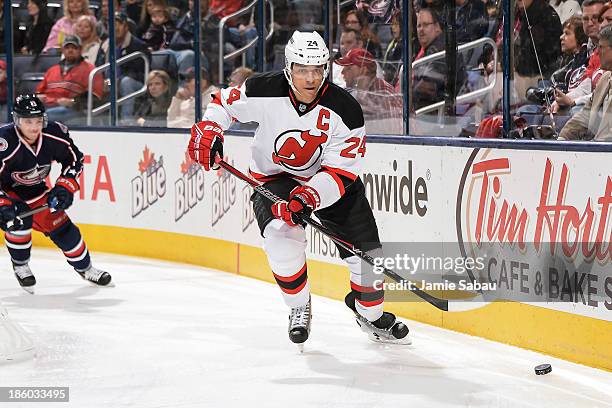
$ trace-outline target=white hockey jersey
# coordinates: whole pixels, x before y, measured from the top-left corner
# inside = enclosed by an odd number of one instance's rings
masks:
[[[366,140],[363,115],[360,105],[348,92],[331,83],[324,83],[316,100],[307,105],[299,102],[295,97],[282,71],[255,75],[248,79],[242,87],[223,89],[214,96],[202,119],[218,123],[222,129],[228,129],[233,119],[243,122],[257,122],[259,126],[256,131],[251,150],[250,175],[263,182],[287,174],[313,188],[319,193],[320,203],[317,208],[324,208],[333,204],[344,194],[345,190],[359,175],[361,161],[364,157]]]

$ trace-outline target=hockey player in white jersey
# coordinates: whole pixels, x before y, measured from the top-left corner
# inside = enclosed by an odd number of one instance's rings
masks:
[[[366,142],[363,113],[357,101],[341,88],[328,82],[329,52],[319,33],[295,31],[285,49],[286,65],[282,72],[258,74],[250,78],[241,86],[224,89],[216,93],[207,108],[203,120],[192,127],[189,148],[190,156],[207,170],[215,167],[215,156],[223,157],[223,132],[234,120],[259,123],[251,148],[250,175],[286,202],[272,203],[255,192],[252,197],[254,212],[264,240],[264,248],[274,276],[291,311],[289,319],[289,338],[295,343],[305,343],[310,333],[311,304],[305,252],[306,234],[299,216],[315,213],[323,225],[364,251],[380,248],[377,226],[365,194],[365,189],[358,175],[366,152]],[[374,289],[372,272],[362,271],[360,259],[339,247],[340,254],[350,269],[351,291],[344,300],[355,314],[359,325],[375,342],[408,343],[408,328],[391,313],[383,312],[384,291]]]

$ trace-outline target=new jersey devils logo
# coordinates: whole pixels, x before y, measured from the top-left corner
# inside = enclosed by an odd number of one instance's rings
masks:
[[[303,171],[313,166],[321,156],[322,152],[322,146],[328,139],[327,134],[323,132],[319,135],[312,135],[309,130],[302,131],[293,129],[282,133],[276,138],[272,155],[273,162],[291,170],[298,171]]]

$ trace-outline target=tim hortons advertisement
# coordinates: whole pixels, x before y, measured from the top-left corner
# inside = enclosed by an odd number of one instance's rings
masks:
[[[485,258],[484,267],[472,272],[476,281],[496,284],[498,290],[486,293],[492,298],[511,299],[612,321],[612,232],[610,224],[610,208],[612,201],[612,177],[608,158],[605,154],[514,151],[498,149],[477,149],[472,151],[465,164],[459,185],[456,209],[456,222],[457,236],[463,256]]]

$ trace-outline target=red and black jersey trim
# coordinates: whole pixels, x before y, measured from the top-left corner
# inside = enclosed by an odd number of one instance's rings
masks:
[[[309,111],[317,105],[323,106],[331,110],[336,113],[350,130],[363,127],[365,123],[363,112],[361,106],[353,96],[349,92],[334,84],[326,81],[319,93],[319,95],[314,102],[308,105],[311,109],[306,109],[303,113],[299,111],[299,106],[295,103],[289,84],[282,71],[262,73],[251,76],[245,83],[247,97],[286,97],[293,98],[291,102],[300,116]]]
[[[358,176],[348,171],[341,169],[331,167],[327,166],[323,166],[318,172],[324,172],[330,175],[337,184],[341,196],[343,196],[346,190],[358,177]]]
[[[384,290],[377,290],[373,287],[369,287],[361,286],[351,281],[351,288],[355,296],[355,298],[362,306],[366,307],[370,307],[378,305],[384,302]]]
[[[309,181],[312,177],[304,177],[291,174],[286,172],[282,172],[270,175],[266,175],[255,172],[249,169],[249,173],[252,177],[258,181],[262,182],[266,182],[270,181],[275,180],[282,177],[283,178],[289,177],[299,181],[305,182]]]
[[[245,86],[245,90],[247,97],[287,97],[289,92],[289,85],[282,71],[278,71],[274,72],[270,72],[254,74],[250,78],[246,80]]]
[[[331,83],[327,91],[320,99],[319,104],[333,111],[341,118],[343,123],[351,130],[358,128],[363,127],[365,123],[363,112],[361,106],[353,96],[349,92],[335,84]]]
[[[315,100],[308,104],[301,103],[294,94],[293,90],[289,88],[289,95],[292,105],[300,117],[306,114],[316,107],[323,96],[326,92],[329,87],[329,83],[325,82],[322,86]]]
[[[210,103],[220,105],[222,106],[222,98],[221,91],[218,91],[211,95],[211,99]]]
[[[305,264],[297,273],[293,275],[288,277],[284,277],[273,273],[275,279],[282,291],[288,294],[296,294],[300,292],[305,286],[307,282],[307,265]]]

